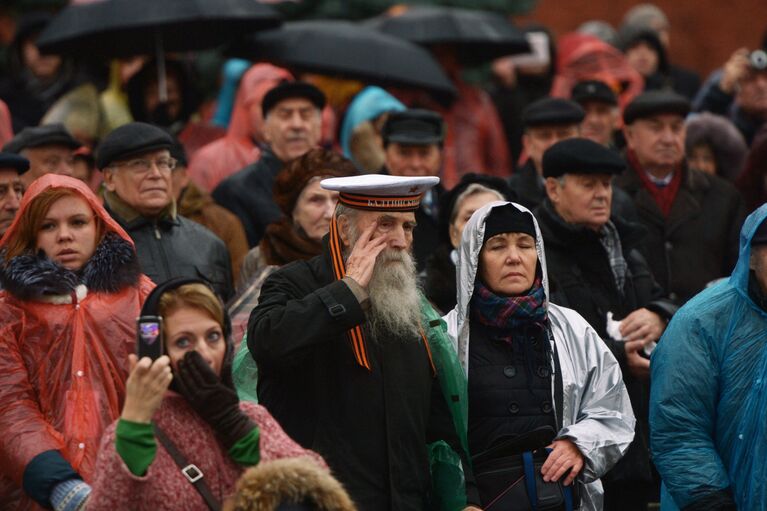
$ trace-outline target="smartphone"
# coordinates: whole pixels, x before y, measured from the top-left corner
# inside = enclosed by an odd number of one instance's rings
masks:
[[[142,316],[137,319],[137,354],[139,358],[148,357],[153,360],[155,360],[164,354],[163,329],[163,324],[162,317],[158,316]]]

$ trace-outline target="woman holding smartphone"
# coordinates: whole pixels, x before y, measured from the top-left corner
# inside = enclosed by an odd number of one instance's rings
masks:
[[[135,321],[144,300],[154,284],[140,272],[132,240],[102,207],[99,200],[85,184],[70,177],[48,174],[33,182],[24,196],[14,222],[0,241],[0,351],[0,497],[0,507],[11,509],[39,509],[36,505],[64,510],[62,502],[77,503],[85,498],[88,482],[92,480],[100,438],[105,428],[119,416],[128,372],[128,354],[135,350]]]
[[[146,300],[139,323],[145,333],[152,331],[154,321],[162,333],[162,339],[151,342],[150,348],[160,342],[164,344],[163,355],[155,360],[130,354],[131,373],[128,378],[125,403],[120,419],[106,431],[103,437],[87,509],[91,511],[129,508],[135,510],[196,510],[217,509],[234,491],[237,480],[246,467],[273,459],[306,456],[309,462],[327,468],[320,456],[299,446],[284,431],[264,407],[248,402],[240,403],[233,385],[231,371],[233,348],[230,338],[230,322],[220,300],[201,279],[178,278],[160,284]]]

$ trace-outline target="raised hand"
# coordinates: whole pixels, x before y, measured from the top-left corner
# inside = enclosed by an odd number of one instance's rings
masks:
[[[377,256],[386,248],[387,244],[386,236],[383,234],[373,236],[378,224],[374,222],[364,230],[355,244],[346,262],[346,276],[350,277],[362,287],[366,289],[372,276]]]
[[[153,361],[147,357],[143,357],[140,361],[135,354],[129,354],[129,361],[130,372],[126,384],[126,397],[121,418],[128,421],[139,423],[150,423],[153,415],[160,405],[165,393],[173,378],[170,365],[170,359],[164,355]]]

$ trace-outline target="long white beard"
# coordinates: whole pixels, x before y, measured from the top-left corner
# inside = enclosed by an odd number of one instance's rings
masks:
[[[407,339],[419,338],[421,329],[420,319],[420,301],[414,260],[407,251],[387,248],[378,255],[368,289],[370,304],[368,319],[372,335],[381,343],[392,337]]]

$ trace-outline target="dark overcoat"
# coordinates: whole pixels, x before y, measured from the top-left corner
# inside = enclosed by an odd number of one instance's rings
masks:
[[[710,282],[730,274],[738,257],[739,233],[746,214],[743,200],[735,187],[719,177],[684,168],[680,187],[668,217],[664,216],[651,194],[644,186],[638,173],[643,170],[630,167],[616,178],[613,184],[620,187],[633,198],[639,221],[648,232],[640,248],[655,278],[664,289],[668,297],[681,305],[704,288]]]
[[[430,483],[426,445],[441,438],[462,454],[449,411],[422,340],[394,338],[374,339],[364,327],[371,371],[356,363],[346,332],[352,327],[367,323],[363,308],[345,282],[334,280],[326,236],[324,253],[310,260],[290,263],[268,277],[262,288],[259,305],[252,312],[248,328],[248,346],[259,368],[258,394],[260,399],[292,438],[300,444],[321,454],[361,510],[426,510]]]

